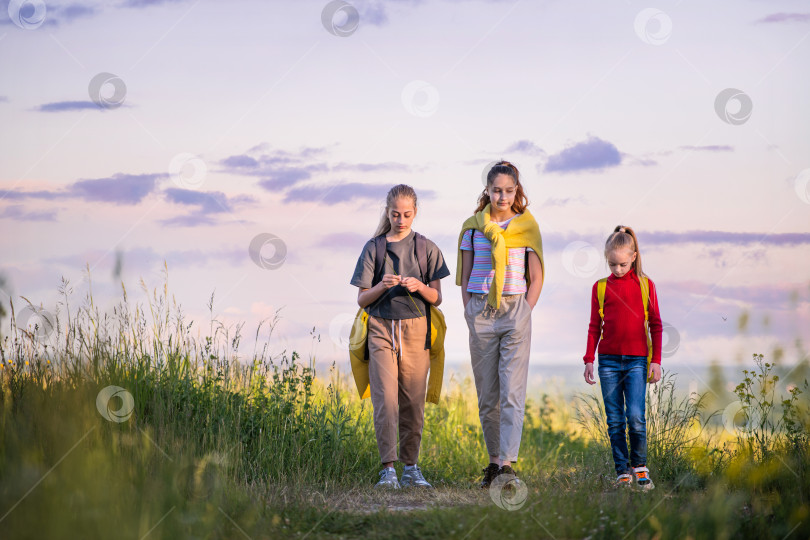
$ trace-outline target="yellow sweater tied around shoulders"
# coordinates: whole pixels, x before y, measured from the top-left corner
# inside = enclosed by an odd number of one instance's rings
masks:
[[[488,304],[498,310],[503,290],[508,252],[508,248],[530,247],[536,252],[540,260],[543,271],[540,277],[541,285],[544,279],[545,269],[542,250],[542,240],[538,224],[528,209],[511,220],[506,229],[502,228],[490,219],[491,204],[487,204],[485,208],[469,218],[463,223],[458,242],[458,256],[457,261],[456,284],[460,286],[462,282],[462,255],[460,247],[462,242],[464,233],[471,228],[482,232],[491,243],[492,263],[495,273],[488,295]],[[528,287],[531,281],[531,276],[527,273],[526,278]]]

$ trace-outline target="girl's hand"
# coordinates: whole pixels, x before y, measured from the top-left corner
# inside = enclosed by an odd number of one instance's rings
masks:
[[[422,289],[425,285],[422,281],[416,278],[412,277],[406,277],[401,279],[401,284],[410,292],[420,292],[421,294]]]
[[[387,290],[397,285],[402,281],[401,276],[392,274],[385,274],[382,279],[381,283],[382,283]]]
[[[661,368],[660,364],[656,363],[650,363],[648,374],[648,382],[652,384],[657,383],[661,378]]]
[[[593,362],[585,363],[585,369],[584,374],[585,382],[593,386],[596,382],[594,378],[594,366]]]

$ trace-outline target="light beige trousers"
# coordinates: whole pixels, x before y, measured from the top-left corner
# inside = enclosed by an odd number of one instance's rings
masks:
[[[488,453],[503,460],[515,462],[518,456],[524,418],[525,401],[531,339],[531,308],[524,294],[503,295],[497,311],[487,304],[487,294],[473,294],[465,308],[465,317],[469,330],[469,341],[471,360],[478,397],[479,414]]]
[[[373,406],[374,425],[380,456],[382,463],[397,461],[397,428],[399,428],[399,460],[406,464],[417,463],[421,443],[430,357],[430,350],[425,348],[427,325],[426,317],[397,320],[387,319],[370,316],[368,324],[370,396]]]

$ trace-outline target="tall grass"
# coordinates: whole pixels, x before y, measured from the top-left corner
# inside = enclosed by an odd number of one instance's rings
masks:
[[[611,491],[612,467],[602,402],[597,395],[581,395],[572,403],[559,396],[529,396],[517,470],[530,489],[531,505],[505,519],[494,506],[485,510],[492,520],[480,521],[481,510],[437,510],[417,518],[354,515],[355,506],[397,500],[398,495],[370,493],[379,465],[369,400],[361,401],[336,369],[316,375],[314,354],[304,361],[298,353],[274,350],[273,333],[277,316],[260,322],[255,332],[256,346],[247,354],[240,352],[243,325],[226,326],[213,316],[213,295],[209,300],[209,320],[202,326],[186,319],[168,288],[168,273],[162,287],[150,289],[141,281],[145,304],[131,302],[123,286],[121,301],[107,314],[96,305],[91,290],[76,308],[69,283],[62,282],[60,302],[50,331],[15,326],[13,305],[11,331],[0,343],[0,535],[10,537],[104,537],[114,531],[122,537],[255,537],[313,536],[464,537],[555,535],[561,537],[683,536],[685,530],[695,537],[731,536],[782,537],[797,524],[796,533],[810,532],[807,470],[808,396],[797,387],[780,403],[778,394],[751,391],[758,381],[771,379],[752,378],[743,397],[769,400],[771,414],[782,414],[780,423],[768,426],[768,455],[745,449],[760,440],[745,430],[721,443],[707,428],[712,417],[700,396],[678,397],[676,379],[669,375],[647,391],[648,459],[660,488],[645,498]],[[427,405],[420,466],[439,491],[426,499],[446,505],[490,502],[487,494],[472,490],[487,460],[472,381],[451,379],[439,405]],[[116,397],[101,406],[96,402],[101,390],[114,384],[132,394],[132,415],[122,422],[106,420],[103,413],[118,412],[127,402]],[[662,504],[660,497],[677,497],[678,505]]]

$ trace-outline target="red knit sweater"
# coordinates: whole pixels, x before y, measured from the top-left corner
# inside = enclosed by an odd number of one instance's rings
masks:
[[[611,274],[607,280],[604,303],[604,322],[600,320],[596,282],[592,289],[591,315],[589,324],[586,353],[583,358],[585,363],[593,362],[598,343],[598,353],[605,354],[648,356],[647,340],[644,329],[644,312],[639,279],[632,268],[620,279]],[[655,284],[649,279],[650,295],[648,310],[648,323],[652,339],[653,351],[652,363],[661,363],[662,327]],[[600,330],[603,335],[600,342]]]

